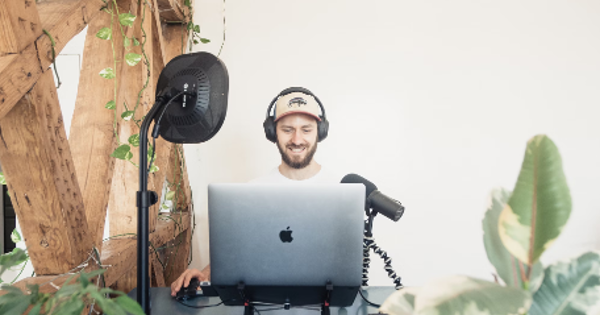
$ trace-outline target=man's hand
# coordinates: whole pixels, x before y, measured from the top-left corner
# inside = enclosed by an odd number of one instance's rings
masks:
[[[196,269],[188,269],[182,273],[171,285],[171,296],[175,297],[177,293],[181,288],[183,284],[183,287],[188,287],[190,282],[192,278],[196,278],[200,281],[206,281],[209,279],[210,269],[208,269],[208,274],[203,271],[200,271]]]

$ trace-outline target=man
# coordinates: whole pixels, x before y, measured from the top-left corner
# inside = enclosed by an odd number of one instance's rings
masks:
[[[281,164],[268,174],[251,181],[253,183],[335,183],[340,181],[323,170],[321,165],[316,162],[313,158],[317,148],[317,143],[327,137],[328,125],[324,110],[318,98],[305,88],[289,88],[282,91],[271,103],[268,109],[268,115],[263,125],[267,139],[275,143],[281,155]],[[188,269],[176,280],[171,284],[171,295],[175,296],[183,284],[186,288],[192,278],[197,278],[203,281],[208,279],[210,275],[210,265],[203,270]],[[274,115],[270,115],[272,107],[275,107]]]

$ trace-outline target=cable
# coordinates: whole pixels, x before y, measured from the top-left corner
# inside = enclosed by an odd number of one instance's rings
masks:
[[[261,310],[262,311],[266,312],[267,311],[282,310],[285,308],[281,307],[278,307],[274,308],[260,309],[254,308],[255,312],[259,314],[260,315]]]
[[[379,308],[382,305],[374,303],[368,300],[363,294],[361,289],[358,290],[358,291],[360,295],[365,302],[371,306]]]
[[[217,304],[207,305],[195,306],[197,305],[191,305],[187,304],[182,301],[175,299],[178,302],[183,305],[187,307],[198,309],[200,309],[212,307],[216,307],[221,305],[224,303],[223,301]]]
[[[185,94],[192,96],[195,94],[187,91],[182,91],[170,98],[163,108],[162,111],[153,128],[153,131],[151,135],[153,139],[153,143],[152,146],[153,150],[149,165],[147,172],[149,174],[153,163],[154,157],[156,154],[156,150],[155,141],[157,136],[157,129],[160,124],[160,122],[169,105],[177,98],[182,95]]]

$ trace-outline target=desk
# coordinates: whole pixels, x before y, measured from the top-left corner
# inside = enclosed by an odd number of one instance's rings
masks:
[[[170,288],[161,287],[150,288],[151,315],[190,315],[197,314],[208,315],[212,314],[233,315],[244,315],[244,307],[240,306],[228,306],[222,305],[215,307],[211,307],[200,309],[196,309],[184,306],[172,298],[170,294]],[[378,314],[377,308],[368,305],[358,293],[352,306],[343,308],[335,307],[331,307],[331,315],[357,315]],[[362,290],[364,296],[370,301],[377,304],[382,304],[389,295],[394,292],[394,287],[368,287]],[[307,309],[295,308],[288,310],[280,310],[260,311],[272,308],[272,306],[256,306],[261,315],[320,315],[320,309],[311,310]],[[220,297],[198,297],[184,303],[197,306],[217,304],[221,302]],[[134,289],[127,295],[135,300],[136,298],[136,289]]]

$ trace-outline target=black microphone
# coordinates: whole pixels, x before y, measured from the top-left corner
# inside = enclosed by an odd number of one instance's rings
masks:
[[[380,213],[385,216],[394,221],[398,221],[402,216],[404,211],[404,207],[400,202],[381,193],[373,183],[359,175],[355,174],[347,174],[341,181],[341,183],[363,183],[366,187],[366,208],[370,208],[376,212]]]

